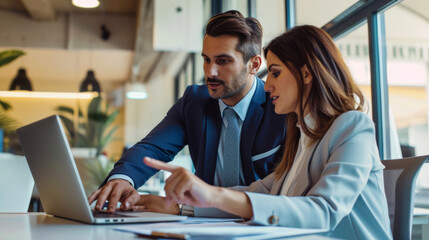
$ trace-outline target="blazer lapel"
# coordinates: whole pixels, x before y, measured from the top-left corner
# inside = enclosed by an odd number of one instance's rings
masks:
[[[307,193],[309,189],[315,183],[313,183],[309,180],[311,176],[311,173],[309,169],[313,160],[315,151],[316,151],[319,141],[318,142],[309,147],[306,151],[310,152],[311,154],[307,157],[309,158],[301,168],[297,174],[295,180],[294,179],[295,184],[288,192],[287,196],[305,196]]]
[[[280,195],[280,192],[282,187],[284,183],[286,178],[287,172],[284,172],[280,178],[281,179],[275,180],[275,181],[270,191],[270,195]]]
[[[247,186],[248,185],[256,180],[254,172],[253,163],[251,159],[252,155],[252,148],[256,133],[259,125],[264,113],[264,109],[261,105],[265,103],[266,99],[265,94],[263,87],[262,80],[257,79],[256,84],[257,84],[255,92],[248,109],[245,120],[244,120],[241,133],[240,146],[241,163],[243,170],[244,178]]]
[[[205,122],[205,151],[204,158],[200,162],[204,166],[198,166],[199,173],[196,175],[201,178],[206,182],[210,184],[214,184],[214,177],[218,152],[218,148],[220,136],[222,120],[220,114],[219,108],[218,101],[213,99],[209,101],[206,107]],[[200,175],[202,171],[202,176]]]

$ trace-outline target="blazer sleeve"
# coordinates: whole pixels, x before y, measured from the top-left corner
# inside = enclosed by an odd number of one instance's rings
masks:
[[[378,157],[378,152],[375,141],[374,127],[372,121],[362,113],[353,111],[341,115],[336,119],[322,140],[318,147],[326,148],[327,153],[324,159],[316,159],[324,162],[320,177],[313,184],[306,196],[275,196],[249,192],[245,192],[250,199],[254,215],[252,219],[257,224],[269,225],[268,218],[274,214],[279,217],[279,225],[291,227],[333,229],[344,217],[350,213],[358,197],[366,185],[375,161]],[[304,172],[300,174],[310,174]]]
[[[167,162],[171,161],[178,152],[187,144],[185,132],[186,132],[184,109],[186,102],[189,98],[190,92],[190,86],[185,91],[184,95],[172,106],[163,120],[143,139],[137,143],[127,151],[115,165],[113,170],[109,174],[101,186],[105,185],[108,178],[115,174],[123,174],[129,176],[134,182],[134,187],[136,189],[142,185],[152,176],[158,171],[145,165],[142,161],[145,156],[151,157],[157,159]]]

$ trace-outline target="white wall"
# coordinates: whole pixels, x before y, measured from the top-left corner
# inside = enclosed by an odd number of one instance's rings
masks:
[[[132,145],[147,135],[164,117],[169,109],[174,103],[174,78],[186,55],[187,54],[182,52],[177,54],[174,59],[167,68],[159,72],[161,74],[155,76],[144,84],[148,93],[148,99],[139,100],[125,99],[125,135],[124,139],[126,145]]]
[[[82,14],[74,13],[70,14],[58,13],[55,21],[36,21],[32,19],[26,14],[8,11],[0,10],[0,41],[0,46],[13,47],[33,47],[73,49],[125,49],[130,50],[134,49],[135,29],[135,17],[124,15]],[[106,41],[101,39],[101,24],[105,24],[111,33],[111,37]]]

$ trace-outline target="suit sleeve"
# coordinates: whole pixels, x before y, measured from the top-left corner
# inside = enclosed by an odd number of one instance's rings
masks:
[[[136,189],[142,185],[152,176],[158,171],[145,165],[142,160],[146,156],[167,162],[171,161],[180,150],[187,144],[186,137],[186,126],[184,112],[185,104],[190,94],[190,86],[185,91],[184,95],[172,106],[163,120],[143,139],[137,143],[127,151],[115,165],[113,170],[111,171],[102,185],[106,184],[107,179],[114,174],[123,174],[129,176],[134,182],[134,187]]]
[[[327,159],[323,159],[324,163],[324,168],[319,179],[316,180],[306,196],[275,196],[257,193],[246,192],[250,199],[252,206],[254,215],[252,220],[258,224],[269,225],[268,218],[274,214],[279,216],[279,225],[289,227],[312,228],[325,228],[332,229],[346,216],[350,213],[357,199],[365,187],[374,164],[374,159],[378,159],[378,153],[375,142],[373,125],[370,119],[363,114],[355,112],[351,114],[344,114],[337,118],[324,137],[328,146],[327,149],[329,152]]]

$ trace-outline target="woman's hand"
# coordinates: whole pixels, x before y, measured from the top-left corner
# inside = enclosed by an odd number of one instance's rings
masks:
[[[155,195],[140,195],[140,199],[137,201],[133,207],[134,212],[135,211],[144,211],[155,212],[171,214],[178,214],[180,213],[180,209],[178,204],[167,204],[166,202],[166,198],[164,197],[159,196]]]
[[[144,161],[146,165],[159,170],[163,170],[173,173],[167,180],[164,188],[166,193],[166,204],[169,205],[173,203],[186,204],[198,207],[213,207],[215,204],[217,193],[220,189],[220,188],[209,185],[184,168],[172,165],[145,156]]]

